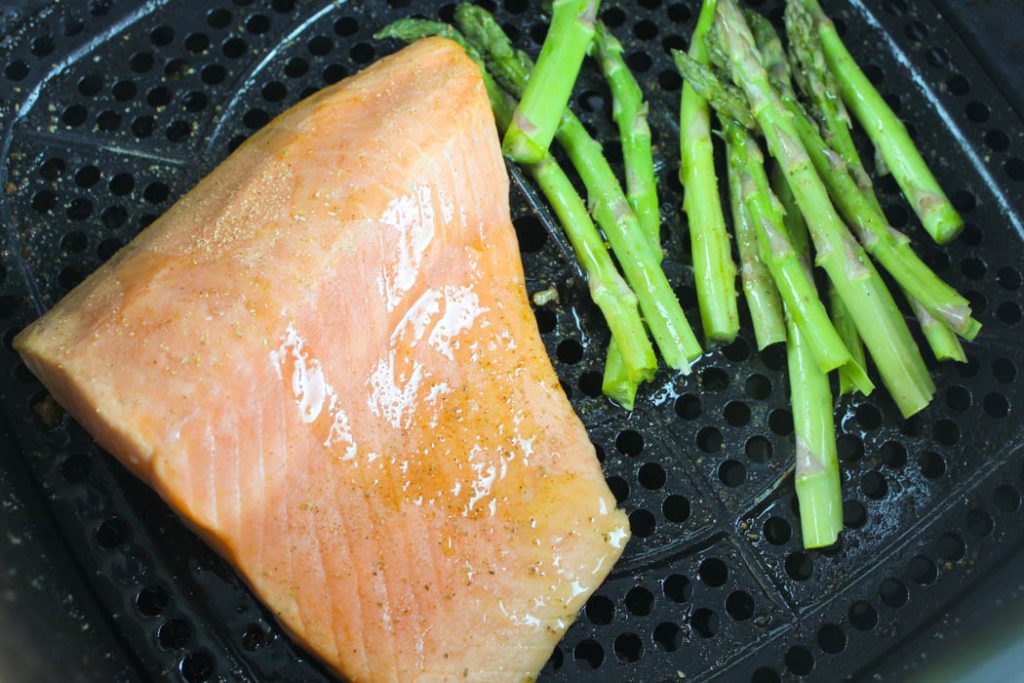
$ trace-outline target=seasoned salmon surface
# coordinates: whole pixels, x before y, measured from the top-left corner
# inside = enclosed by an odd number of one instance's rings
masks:
[[[497,134],[478,69],[453,42],[428,38],[293,107],[249,140],[172,208],[15,340],[16,348],[60,403],[110,452],[148,483],[232,565],[291,634],[337,673],[355,681],[523,680],[534,677],[586,599],[607,575],[629,537],[628,523],[607,486],[587,435],[559,386],[528,306]]]

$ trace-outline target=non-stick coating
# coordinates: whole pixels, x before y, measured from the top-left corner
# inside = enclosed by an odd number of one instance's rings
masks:
[[[962,365],[933,366],[938,392],[931,408],[905,421],[881,389],[870,399],[843,399],[837,408],[846,526],[839,549],[802,552],[791,477],[793,440],[783,353],[756,353],[747,319],[737,342],[709,351],[688,378],[662,374],[642,391],[635,414],[627,414],[599,396],[607,331],[565,254],[565,244],[534,192],[514,173],[513,212],[531,292],[556,285],[561,301],[537,309],[537,321],[565,388],[589,430],[612,488],[629,514],[635,537],[612,577],[591,599],[543,672],[543,680],[733,680],[763,683],[802,676],[829,681],[863,674],[999,563],[1024,537],[1020,508],[1021,468],[1022,268],[1022,123],[926,0],[826,2],[866,71],[906,122],[969,226],[948,249],[931,244],[890,179],[878,184],[891,223],[911,235],[924,259],[970,298],[985,328]],[[326,681],[325,672],[292,644],[229,568],[70,420],[48,420],[44,390],[10,350],[12,336],[134,236],[249,135],[289,105],[398,47],[373,41],[370,34],[392,19],[413,14],[451,19],[454,6],[421,0],[337,3],[278,0],[236,3],[91,1],[52,4],[0,43],[1,211],[5,247],[0,265],[0,379],[4,411],[65,539],[134,658],[154,679]],[[627,46],[628,59],[651,101],[670,276],[694,325],[698,320],[678,171],[677,109],[680,85],[667,51],[686,46],[697,13],[694,1],[604,2],[600,15]],[[593,64],[587,63],[572,103],[620,165],[607,91]],[[521,46],[536,53],[546,28],[537,1],[503,0],[495,12]],[[750,3],[777,20],[780,2]]]

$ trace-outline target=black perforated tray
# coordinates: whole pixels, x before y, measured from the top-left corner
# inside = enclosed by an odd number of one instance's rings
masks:
[[[634,536],[621,562],[568,632],[541,676],[547,680],[732,680],[762,683],[802,676],[823,681],[863,675],[999,564],[1024,540],[1021,505],[1022,330],[1022,123],[927,0],[849,1],[826,2],[856,57],[909,127],[969,225],[952,247],[939,249],[924,235],[892,182],[879,183],[891,223],[910,233],[927,262],[968,296],[985,328],[963,365],[932,368],[939,391],[931,408],[905,421],[882,390],[870,399],[844,399],[837,408],[846,525],[841,546],[825,552],[802,552],[789,466],[793,450],[784,357],[779,349],[755,353],[748,320],[737,342],[710,351],[688,378],[661,375],[643,390],[633,415],[610,406],[599,394],[606,333],[542,204],[514,174],[513,212],[531,292],[556,284],[561,303],[536,310],[538,323],[567,393],[590,431],[612,489],[630,515]],[[450,19],[454,6],[423,0],[336,3],[283,0],[227,3],[94,1],[55,3],[22,22],[0,42],[0,208],[4,245],[0,273],[0,389],[19,464],[39,486],[23,490],[69,551],[70,572],[83,581],[123,649],[125,679],[324,681],[327,674],[291,643],[230,570],[158,500],[66,418],[52,428],[33,410],[46,394],[9,347],[14,334],[110,256],[273,115],[322,86],[345,77],[398,46],[371,41],[373,31],[394,18],[415,14]],[[627,45],[628,59],[651,99],[670,276],[694,325],[698,320],[677,168],[676,115],[680,84],[667,50],[686,47],[695,19],[695,1],[604,2],[601,15]],[[573,104],[619,162],[606,87],[588,63]],[[507,0],[495,12],[521,46],[536,52],[546,30],[536,2]],[[777,19],[779,2],[750,3]]]

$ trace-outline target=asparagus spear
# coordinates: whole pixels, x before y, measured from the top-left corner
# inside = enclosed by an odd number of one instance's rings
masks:
[[[719,0],[717,16],[718,35],[729,58],[732,78],[745,92],[752,111],[773,155],[779,162],[811,232],[819,262],[823,266],[855,321],[889,391],[905,417],[916,413],[929,403],[935,388],[917,348],[890,294],[861,247],[856,243],[835,211],[825,187],[815,170],[802,143],[792,114],[780,100],[772,85],[746,20],[733,0]]]
[[[855,361],[863,368],[867,368],[863,344],[853,319],[834,285],[829,282],[829,303],[834,326],[846,345]],[[838,369],[838,387],[840,396],[854,393],[857,388],[849,369],[845,366]]]
[[[758,146],[748,134],[741,138],[734,135],[730,138],[732,146],[745,148],[747,156],[747,171],[742,184],[743,197],[756,227],[762,255],[768,263],[783,300],[787,314],[804,331],[803,338],[814,355],[822,372],[845,368],[855,386],[866,396],[875,389],[862,366],[855,362],[830,320],[815,288],[812,272],[807,261],[798,255],[810,248],[806,233],[789,232],[783,217],[781,205],[771,191],[764,169],[764,159]]]
[[[825,547],[835,543],[843,525],[842,500],[831,392],[827,375],[816,363],[805,333],[796,322],[787,305],[787,362],[790,384],[790,399],[793,416],[796,451],[795,464],[795,484],[800,512],[802,539],[805,548]],[[809,231],[777,163],[773,166],[772,183],[782,192],[780,201],[786,209],[785,223],[800,262],[807,273],[811,274],[811,251]],[[856,387],[861,378],[859,374],[864,366],[864,355],[855,329],[852,337],[859,352],[859,360],[839,368],[840,383],[845,378],[851,387]]]
[[[908,301],[915,316],[918,320],[924,335],[937,360],[942,361],[950,360],[963,363],[967,362],[966,354],[959,340],[948,324],[933,317],[929,311],[916,300],[908,295]]]
[[[625,275],[639,298],[641,309],[667,365],[674,369],[689,372],[689,362],[701,354],[700,345],[686,320],[677,298],[660,266],[660,254],[647,242],[616,178],[601,150],[600,144],[590,136],[577,117],[570,114],[564,118],[558,134],[559,140],[586,187],[594,216],[606,235]]]
[[[683,206],[688,218],[696,290],[705,335],[708,340],[727,342],[735,338],[739,326],[735,285],[736,268],[733,261],[720,198],[714,164],[709,107],[687,82],[683,85],[680,106],[680,146],[681,156],[680,179],[685,189]],[[700,64],[707,64],[709,59],[702,39],[714,19],[716,0],[703,0],[700,15],[691,40],[689,56]]]
[[[814,32],[813,19],[800,2],[786,2],[784,18],[789,45],[789,56],[794,80],[812,104],[810,110],[815,114],[822,126],[824,136],[830,147],[838,153],[846,163],[858,186],[881,214],[882,210],[875,194],[871,180],[865,170],[851,134],[851,120],[839,94],[838,84],[828,66],[820,44]]]
[[[787,341],[787,362],[790,384],[790,399],[793,416],[796,451],[795,464],[795,484],[800,512],[802,539],[805,548],[827,547],[835,543],[843,523],[841,490],[831,392],[827,375],[815,361],[807,336],[786,305]],[[774,164],[771,181],[786,212],[785,223],[798,259],[807,274],[811,273],[811,251],[809,231],[779,166]],[[850,348],[854,361],[839,368],[840,386],[846,380],[851,390],[863,380],[864,356],[859,338],[853,329]],[[834,315],[837,331],[843,322]]]
[[[375,40],[396,39],[409,44],[425,37],[440,36],[458,43],[472,60],[480,67],[481,75],[500,132],[505,130],[511,121],[515,103],[500,87],[488,71],[482,55],[475,47],[466,40],[463,34],[447,23],[413,18],[395,20],[372,35]]]
[[[651,378],[657,367],[657,360],[637,308],[636,297],[616,268],[584,204],[567,176],[555,160],[548,155],[542,161],[526,167],[553,208],[572,245],[586,276],[592,299],[602,312],[621,351],[619,358],[625,377],[632,381],[643,381]],[[515,102],[490,76],[478,51],[454,28],[444,23],[412,19],[395,21],[374,35],[375,39],[394,38],[409,42],[431,35],[440,35],[458,42],[479,66],[499,130],[505,130],[511,120]]]
[[[648,106],[637,82],[623,59],[623,46],[602,22],[598,22],[595,37],[598,59],[605,77],[609,85],[613,99],[613,116],[619,131],[623,152],[628,200],[642,228],[652,245],[660,250],[660,211],[654,167],[650,128],[647,120]]]
[[[866,368],[866,361],[862,342],[852,319],[833,285],[829,282],[829,303],[833,325],[850,353],[855,365],[846,365],[838,368],[839,396],[852,393],[856,388],[855,375],[851,368]],[[771,186],[785,209],[785,223],[791,235],[803,235],[802,244],[809,248],[809,234],[802,214],[796,204],[795,198],[778,164],[773,164],[770,175]],[[798,245],[798,240],[794,238],[794,246]],[[797,249],[802,251],[802,246]]]
[[[824,135],[830,146],[841,158],[874,212],[876,226],[884,227],[884,214],[875,194],[871,181],[858,154],[849,131],[850,120],[839,94],[838,85],[826,62],[825,55],[814,31],[813,18],[802,4],[792,1],[787,3],[785,19],[790,40],[790,59],[795,79],[812,104],[811,109],[823,126]],[[932,315],[928,308],[915,298],[913,293],[903,286],[903,292],[920,324],[933,353],[939,360],[956,360],[965,358],[965,354],[950,325]],[[885,232],[898,241],[906,240],[891,228]],[[935,277],[929,269],[924,278]],[[922,266],[915,256],[913,266]],[[960,297],[958,305],[963,306],[967,302]],[[830,187],[830,190],[842,192],[842,189]],[[910,249],[907,243],[903,248]]]
[[[660,255],[646,239],[618,181],[603,154],[599,143],[592,138],[578,118],[566,108],[557,131],[557,137],[586,186],[593,215],[607,237],[628,282],[638,298],[642,312],[667,366],[685,372],[689,372],[689,362],[701,355],[701,349],[660,266]],[[531,67],[528,57],[512,48],[510,40],[491,15],[480,7],[463,3],[456,8],[456,20],[470,42],[486,55],[496,79],[514,94],[520,94],[527,86]]]
[[[599,62],[613,96],[613,117],[619,130],[624,160],[628,200],[645,235],[657,254],[661,255],[660,234],[660,213],[654,169],[650,130],[647,120],[647,106],[640,88],[624,60],[622,45],[602,22],[598,22],[594,42]],[[613,400],[629,410],[633,409],[638,383],[627,376],[617,342],[613,337],[608,348],[602,384],[602,391]]]
[[[856,233],[861,243],[911,296],[934,316],[946,322],[965,338],[974,339],[981,325],[971,317],[969,302],[943,281],[914,253],[907,237],[889,226],[884,216],[876,211],[867,197],[859,188],[843,160],[829,148],[812,122],[806,118],[795,98],[780,87],[783,102],[793,114],[792,120],[800,138],[819,176],[825,183],[833,200]]]
[[[726,135],[727,157],[727,183],[729,191],[731,213],[740,259],[741,279],[759,350],[787,339],[780,295],[773,281],[770,269],[761,258],[756,227],[742,196],[742,186],[748,160],[747,150],[734,142],[730,143],[730,136]],[[690,56],[677,51],[672,54],[677,62],[677,68],[686,80],[685,86],[695,91],[695,95],[703,98],[702,93],[716,92],[715,108],[721,120],[723,129],[739,124],[751,129],[756,125],[741,94],[730,88],[723,88],[709,70],[689,67],[698,63]],[[733,131],[734,135],[742,135],[740,131]],[[699,81],[695,87],[693,81]]]
[[[839,84],[842,98],[857,118],[878,150],[926,229],[936,242],[944,244],[953,239],[963,228],[963,221],[944,193],[901,122],[885,102],[849,53],[830,19],[826,16],[817,0],[800,0],[813,17],[826,59]]]
[[[550,26],[535,67],[523,92],[503,141],[503,151],[509,158],[522,163],[537,163],[546,154],[570,97],[582,63],[593,39],[599,0],[553,0]]]
[[[832,324],[814,286],[812,273],[801,264],[796,247],[798,240],[807,243],[806,232],[790,234],[783,220],[783,208],[771,191],[764,167],[764,159],[757,144],[729,112],[734,112],[751,126],[755,122],[747,109],[747,114],[741,114],[738,108],[744,96],[731,85],[722,82],[708,69],[700,65],[683,53],[676,51],[674,55],[677,67],[683,75],[719,113],[730,154],[730,163],[744,169],[740,185],[744,203],[747,207],[757,235],[762,257],[791,316],[800,324],[822,370],[826,372],[849,364],[861,390],[867,395],[873,388],[862,367],[853,367],[850,355]]]
[[[847,146],[847,152],[843,159],[853,159],[857,165],[861,162],[850,134],[848,119],[843,103],[835,89],[830,87],[827,69],[820,70],[817,61],[806,55],[802,62],[809,66],[804,69],[788,69],[782,55],[781,42],[774,30],[760,14],[750,11],[746,15],[762,54],[762,60],[771,79],[781,91],[792,92],[789,82],[791,70],[796,75],[803,75],[802,83],[806,93],[812,87],[817,88],[818,98],[825,100],[824,109],[817,108],[819,116],[837,131],[830,137]],[[855,324],[834,283],[828,283],[828,302],[835,327],[858,365],[839,368],[839,389],[840,395],[854,392],[857,382],[850,368],[866,368],[863,346]],[[807,225],[781,170],[777,164],[773,168],[772,183],[786,211],[786,223],[795,232],[799,230],[807,235]],[[880,207],[864,167],[859,165],[860,173],[855,175],[858,186],[868,190],[865,195],[875,207]],[[935,338],[941,337],[943,332],[938,324],[929,328]],[[800,37],[791,33],[791,53]],[[817,81],[813,77],[812,68],[819,71]],[[793,17],[787,16],[788,22],[793,23]],[[784,97],[783,101],[793,103]],[[791,56],[791,61],[799,61]],[[947,331],[947,337],[953,334]],[[958,345],[953,338],[953,345]]]
[[[745,153],[727,140],[727,177],[733,226],[740,257],[740,270],[743,289],[753,326],[758,349],[762,350],[771,344],[786,341],[786,328],[780,296],[768,268],[760,256],[756,230],[742,196],[742,181],[745,170]]]
[[[862,241],[876,257],[886,257],[889,265],[894,266],[900,253],[894,239],[902,236],[886,224],[883,214],[873,214],[873,208],[850,177],[841,173],[846,169],[843,160],[828,148],[796,99],[790,81],[790,70],[779,37],[770,23],[760,15],[750,11],[748,18],[763,63],[773,84],[779,91],[782,101],[792,114],[794,123],[819,173],[823,175],[834,197],[839,200],[841,208],[859,207],[859,217],[878,215],[874,232],[860,228],[857,232]],[[910,262],[912,273],[920,278],[920,290],[924,291],[931,287],[933,292],[949,295],[955,300],[960,297],[928,269],[905,244],[912,258]],[[905,323],[894,303],[880,309],[887,315],[889,324],[898,328],[905,328]],[[951,331],[944,332],[939,326],[930,326],[930,343],[936,344],[940,354],[944,352],[941,336],[950,337]],[[838,316],[851,315],[844,303],[839,303]],[[908,337],[907,344],[919,361],[920,356],[917,348]],[[917,371],[921,376],[926,372],[922,361]],[[881,290],[888,295],[883,282],[877,280]],[[912,280],[900,269],[904,282]],[[838,164],[840,173],[833,172]],[[953,306],[959,306],[960,301],[954,301]],[[836,299],[843,302],[837,291]],[[846,377],[855,384],[857,379]],[[878,239],[887,241],[878,245]],[[835,289],[834,281],[830,286]]]
[[[831,393],[827,375],[817,364],[803,332],[791,316],[787,316],[787,357],[796,449],[795,466],[795,484],[800,512],[802,539],[805,548],[827,547],[835,543],[843,523],[842,500]],[[802,248],[798,256],[810,271],[810,252],[807,240],[802,240]]]
[[[637,298],[616,268],[584,204],[567,176],[555,160],[549,156],[528,169],[552,206],[573,246],[578,259],[586,274],[592,299],[602,312],[609,325],[624,371],[623,375],[633,384],[652,379],[657,368],[657,360],[646,330],[637,309]]]

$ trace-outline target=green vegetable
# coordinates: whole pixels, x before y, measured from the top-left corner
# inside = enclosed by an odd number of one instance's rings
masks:
[[[862,245],[875,240],[879,236],[892,238],[897,243],[889,245],[889,263],[879,259],[888,270],[893,263],[893,258],[910,249],[909,241],[888,226],[869,177],[857,152],[849,130],[849,117],[840,97],[838,85],[827,64],[823,50],[814,30],[812,17],[799,2],[788,2],[785,16],[790,42],[790,59],[795,79],[811,102],[811,110],[822,124],[826,140],[843,161],[875,216],[866,227],[875,229],[873,237],[862,230]],[[965,360],[964,352],[949,323],[935,317],[934,304],[931,311],[915,297],[914,289],[904,286],[903,291],[936,358],[942,360]],[[957,314],[954,323],[970,336],[979,330],[977,323],[965,321],[962,315],[967,301],[939,280],[938,290],[949,299]],[[904,265],[916,268],[926,287],[929,281],[934,284],[939,279],[912,254]],[[864,201],[848,199],[848,205],[840,207],[855,226],[862,224],[850,216],[850,211],[857,211],[855,204],[860,204],[862,213]],[[834,195],[845,191],[834,182],[829,185]],[[905,280],[911,279],[912,274],[899,269]],[[840,375],[841,392],[847,387]],[[841,303],[833,309],[841,316]]]
[[[727,141],[727,175],[733,226],[739,252],[741,280],[754,331],[758,349],[762,350],[771,344],[786,341],[786,327],[781,299],[768,267],[761,258],[756,229],[742,196],[742,182],[746,169],[745,165],[747,154]]]
[[[668,367],[689,372],[689,363],[701,355],[701,348],[686,320],[677,298],[660,266],[660,254],[647,242],[612,170],[602,153],[600,144],[592,138],[575,116],[567,115],[559,132],[559,140],[587,188],[593,214],[609,241],[623,271],[638,297],[643,314]]]
[[[782,206],[771,191],[764,167],[764,158],[757,144],[736,120],[730,116],[731,103],[744,98],[732,85],[722,82],[709,70],[678,51],[674,53],[677,67],[683,75],[719,112],[730,156],[729,165],[744,169],[740,182],[740,190],[756,232],[762,260],[766,264],[778,290],[791,315],[804,330],[807,342],[812,349],[823,372],[848,365],[861,390],[867,395],[874,388],[861,367],[852,365],[850,355],[832,324],[815,288],[812,274],[798,256],[798,244],[807,243],[806,231],[790,234],[784,222]]]
[[[835,543],[843,524],[842,498],[833,415],[832,398],[827,374],[820,369],[801,329],[791,317],[787,317],[787,357],[796,450],[795,463],[795,483],[800,513],[802,540],[805,548],[827,547]],[[800,256],[809,261],[809,252]]]
[[[859,372],[867,367],[863,345],[855,325],[834,286],[829,282],[829,302],[833,325],[849,352],[853,362],[838,368],[839,396],[853,393],[857,388]],[[778,164],[773,164],[770,175],[771,186],[785,209],[785,223],[791,234],[803,236],[800,240],[794,239],[794,244],[801,253],[809,253],[810,249],[809,234],[803,216],[798,207],[782,171]]]
[[[641,382],[631,379],[624,362],[622,354],[613,336],[608,346],[604,371],[602,378],[602,393],[616,403],[631,412],[634,408],[636,395]]]
[[[736,269],[733,261],[721,203],[715,170],[708,103],[687,83],[683,85],[680,106],[680,144],[681,156],[680,179],[685,189],[684,208],[688,218],[695,283],[704,332],[707,340],[727,342],[735,338],[739,325],[735,283]],[[714,19],[716,0],[703,0],[701,12],[691,40],[689,56],[698,63],[706,65],[710,61],[702,39]]]
[[[387,25],[374,34],[374,39],[381,40],[392,38],[408,43],[431,36],[440,36],[458,43],[472,60],[480,67],[481,75],[500,132],[505,130],[510,123],[515,104],[514,100],[496,83],[487,69],[484,59],[478,50],[466,40],[463,34],[450,25],[442,22],[408,18],[398,20]]]
[[[623,152],[628,200],[648,240],[657,253],[661,255],[660,234],[660,212],[654,168],[650,129],[647,120],[647,108],[641,89],[624,61],[622,46],[605,25],[598,22],[594,43],[599,62],[613,97],[613,117],[618,127]],[[602,391],[613,400],[629,410],[633,408],[639,383],[627,376],[617,343],[614,337],[609,344],[602,383]]]
[[[849,53],[830,19],[825,15],[817,0],[799,0],[812,16],[828,64],[837,81],[844,101],[858,119],[884,160],[885,165],[893,175],[928,232],[937,243],[944,244],[953,239],[963,228],[963,221],[941,188],[899,119],[891,110]]]
[[[946,323],[965,338],[974,339],[981,325],[971,317],[969,302],[934,273],[914,252],[907,237],[890,226],[879,208],[868,179],[866,192],[854,176],[867,177],[862,166],[851,168],[843,157],[832,150],[822,137],[813,122],[808,119],[791,91],[788,81],[780,78],[775,82],[784,102],[794,115],[793,119],[805,147],[819,175],[825,182],[834,201],[867,251],[878,260],[907,293],[908,297],[917,302],[932,316]],[[840,124],[839,120],[821,110],[822,118],[833,125]],[[818,99],[830,100],[829,93],[824,91]],[[831,138],[841,138],[833,129]],[[790,3],[789,10],[800,6]],[[840,125],[837,130],[846,130],[845,125]],[[821,88],[828,87],[823,83],[818,83]]]
[[[660,252],[649,243],[597,141],[592,138],[578,118],[567,109],[557,130],[557,137],[584,183],[593,215],[608,239],[628,282],[639,300],[641,310],[668,367],[685,372],[689,371],[689,363],[701,354],[701,349],[660,266]],[[456,20],[470,42],[486,55],[495,78],[515,95],[527,88],[530,70],[528,57],[513,49],[507,36],[491,15],[480,7],[462,3],[456,10]]]
[[[503,139],[503,151],[509,158],[522,163],[537,163],[545,156],[568,103],[581,66],[593,39],[599,0],[553,0],[551,22],[536,65],[531,74],[528,83],[519,95],[521,99]]]
[[[830,282],[829,287],[829,301],[833,323],[856,363],[862,368],[867,368],[863,344],[853,319],[834,286]],[[853,394],[857,387],[848,367],[843,366],[838,371],[839,395]]]
[[[742,13],[733,0],[719,0],[717,19],[718,34],[729,60],[732,79],[742,88],[772,154],[779,162],[810,230],[816,249],[818,263],[825,269],[847,308],[868,348],[887,388],[903,414],[909,416],[923,409],[930,401],[935,388],[911,335],[890,294],[864,251],[851,236],[832,205],[827,189],[817,174],[800,137],[793,113],[782,103],[761,60],[763,56]]]
[[[919,322],[923,333],[937,360],[942,361],[952,361],[966,363],[967,359],[960,341],[947,324],[934,318],[923,306],[911,297],[909,301],[911,308]]]
[[[805,334],[791,315],[787,315],[787,357],[795,442],[795,485],[800,513],[802,540],[805,548],[827,547],[835,543],[843,524],[842,499],[833,410],[832,396],[827,375],[816,363]],[[786,222],[798,258],[807,272],[811,272],[811,249],[809,233],[802,215],[795,206],[784,177],[775,172],[772,180],[788,199]],[[840,382],[845,377],[852,388],[859,385],[865,360],[855,330],[852,336],[860,352],[859,359],[839,368]],[[841,317],[837,322],[837,329],[842,323]]]
[[[616,268],[584,204],[567,176],[555,160],[549,156],[540,162],[528,167],[531,174],[552,206],[572,244],[578,260],[586,273],[591,297],[604,315],[620,354],[620,358],[629,381],[638,383],[652,378],[657,368],[657,359],[637,308],[637,298]]]
[[[595,41],[599,63],[610,88],[613,99],[613,116],[619,131],[623,152],[628,200],[644,232],[655,247],[660,249],[660,211],[654,167],[650,128],[647,119],[648,108],[639,85],[623,59],[623,47],[605,25],[598,22]]]
[[[838,153],[846,163],[858,186],[872,203],[878,212],[883,213],[874,191],[873,184],[864,167],[851,134],[851,120],[839,93],[838,84],[827,63],[814,29],[812,17],[799,2],[787,2],[784,17],[789,45],[789,56],[794,79],[811,104],[809,108],[821,123],[823,134],[830,147]]]

